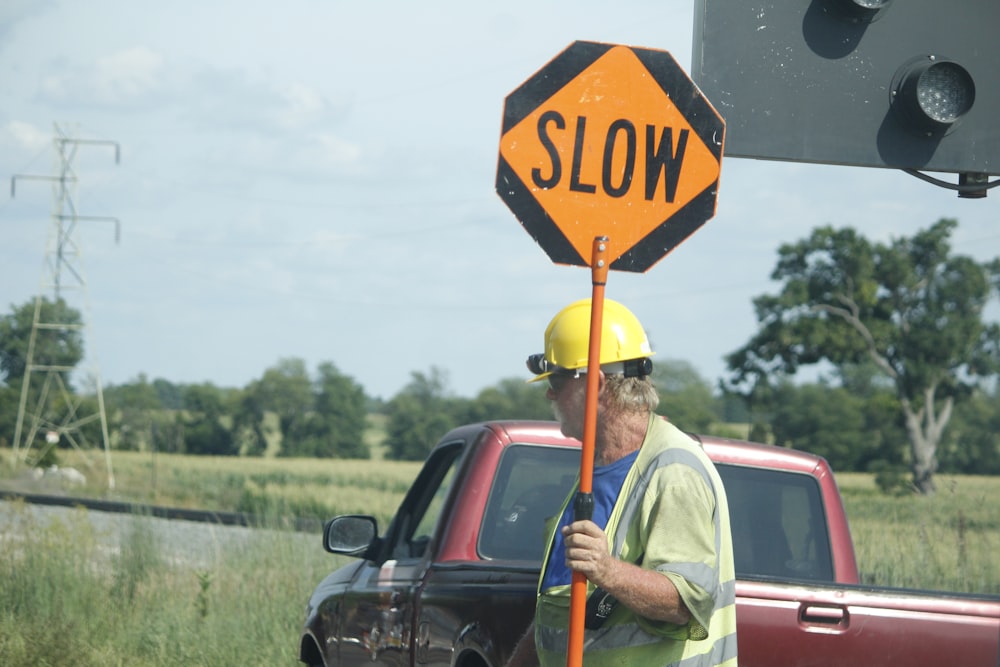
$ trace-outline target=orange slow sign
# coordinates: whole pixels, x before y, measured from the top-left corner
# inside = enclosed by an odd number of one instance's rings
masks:
[[[587,265],[595,236],[609,237],[606,256],[611,269],[644,272],[714,215],[724,136],[724,122],[668,52],[589,42],[576,42],[506,98],[496,189],[523,225],[555,263]]]

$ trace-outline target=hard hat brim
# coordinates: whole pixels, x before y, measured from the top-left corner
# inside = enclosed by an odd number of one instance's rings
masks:
[[[533,383],[541,381],[546,379],[553,374],[553,371],[547,371],[527,380],[526,379],[526,383]]]

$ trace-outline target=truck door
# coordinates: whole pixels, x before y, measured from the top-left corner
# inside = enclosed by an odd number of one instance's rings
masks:
[[[428,567],[431,557],[429,546],[437,533],[437,524],[445,505],[464,447],[463,441],[436,447],[409,491],[382,541],[375,560],[366,560],[344,598],[345,614],[338,639],[341,665],[380,665],[402,667],[410,665],[415,592]]]

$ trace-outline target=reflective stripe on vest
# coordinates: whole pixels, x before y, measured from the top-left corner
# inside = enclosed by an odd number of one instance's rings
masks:
[[[681,449],[671,448],[656,455],[642,472],[627,499],[620,519],[616,526],[612,554],[616,557],[620,557],[627,534],[627,529],[631,524],[639,511],[643,498],[656,471],[663,467],[676,463],[685,465],[698,473],[711,491],[716,509],[713,515],[715,554],[721,554],[721,518],[717,491],[711,477],[700,460],[692,453]],[[735,602],[735,591],[734,586],[727,596],[725,589],[718,590],[720,560],[715,568],[711,568],[703,563],[672,563],[655,568],[661,572],[668,571],[677,574],[711,594],[716,601],[715,609],[724,607]]]

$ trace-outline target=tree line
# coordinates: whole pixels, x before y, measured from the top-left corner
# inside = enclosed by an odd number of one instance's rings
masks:
[[[888,480],[908,469],[915,489],[931,493],[936,471],[1000,475],[1000,400],[994,382],[1000,366],[1000,326],[983,321],[983,311],[1000,283],[1000,259],[982,263],[951,252],[949,239],[958,222],[946,218],[913,235],[882,244],[869,241],[853,229],[816,228],[808,238],[780,247],[772,279],[781,283],[780,293],[754,299],[759,329],[743,347],[725,356],[730,374],[714,385],[683,360],[657,360],[653,377],[661,396],[661,412],[687,431],[753,439],[821,454],[839,471],[876,471]],[[103,390],[112,448],[216,455],[366,458],[372,456],[371,418],[378,418],[382,455],[392,459],[420,460],[449,428],[468,422],[501,418],[550,419],[552,414],[543,388],[516,377],[503,380],[471,397],[458,397],[449,389],[447,371],[438,367],[412,372],[409,384],[387,401],[368,396],[360,383],[327,361],[310,370],[301,358],[281,359],[243,388],[222,388],[209,383],[183,385],[143,376]],[[79,315],[62,300],[44,298],[17,306],[0,318],[0,445],[12,445],[33,318],[68,323],[35,336],[34,360],[51,368],[71,369],[84,357]],[[81,407],[96,409],[94,392],[70,387],[70,370],[58,374]],[[813,383],[794,382],[798,369],[821,364],[828,370]],[[90,422],[81,427],[91,442],[102,441],[98,423]]]

